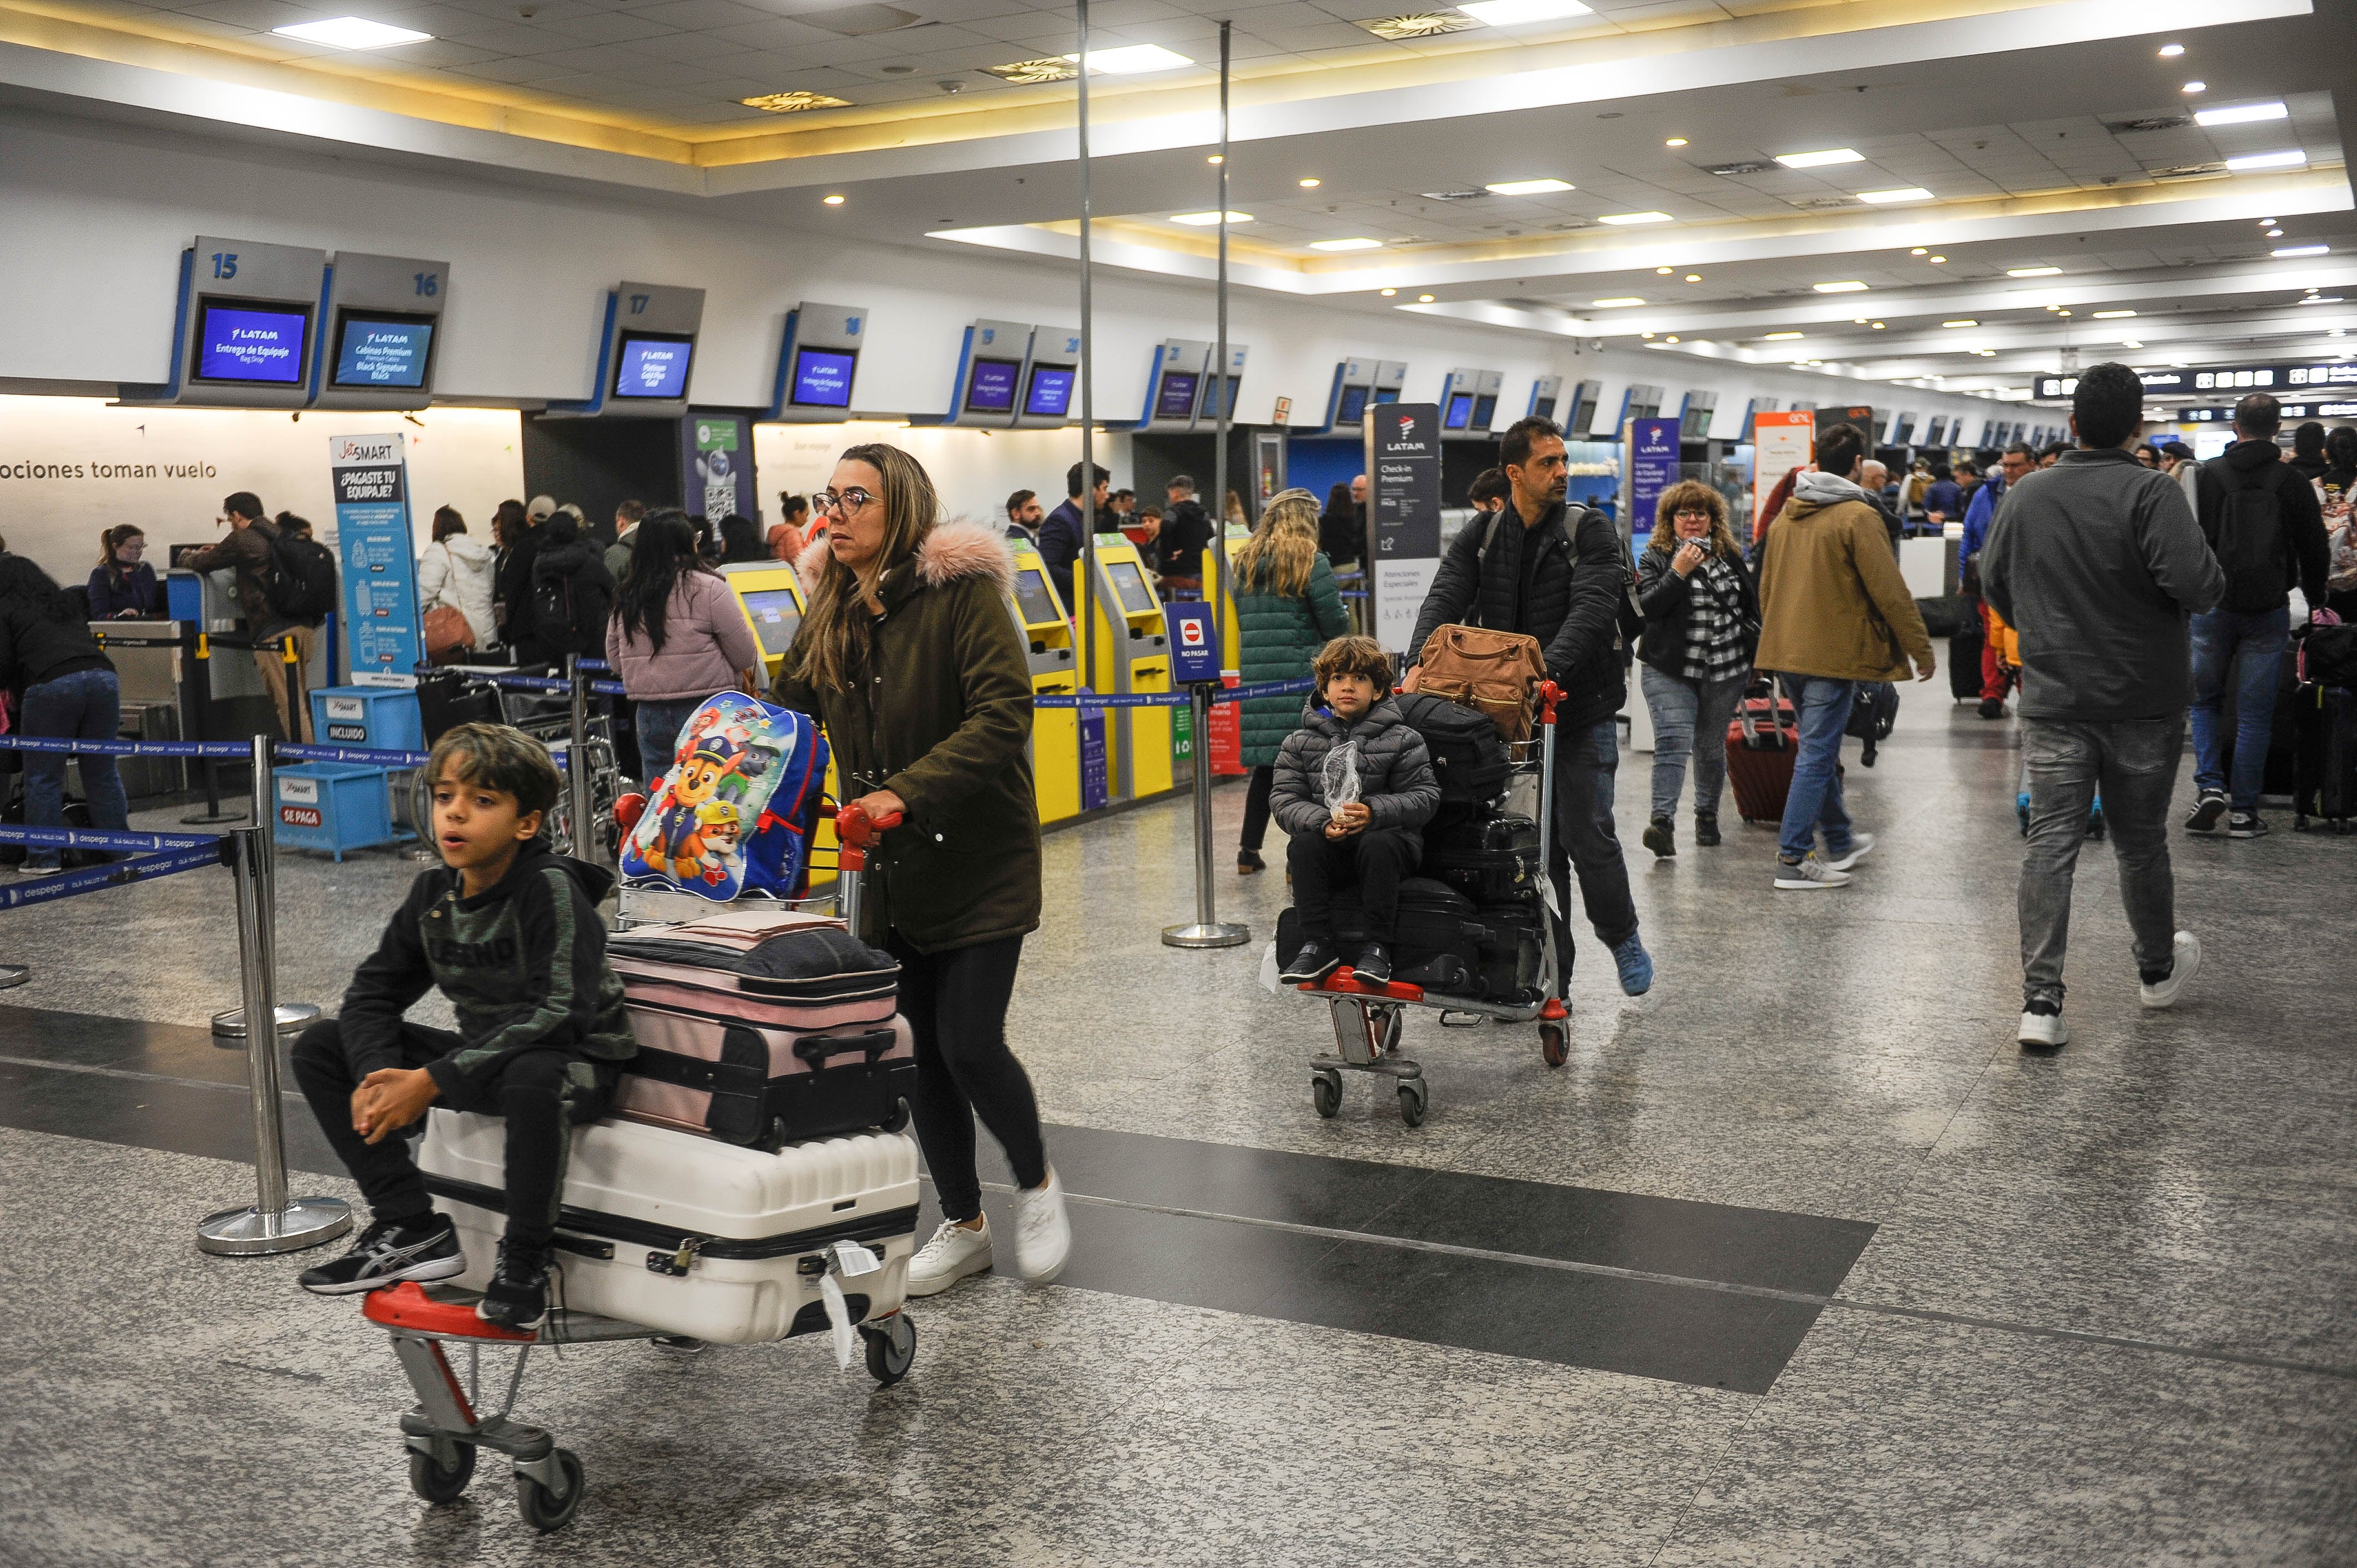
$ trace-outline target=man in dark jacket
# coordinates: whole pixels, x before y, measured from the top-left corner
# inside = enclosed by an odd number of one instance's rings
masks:
[[[2224,596],[2217,607],[2194,617],[2191,627],[2193,686],[2191,714],[2198,801],[2186,825],[2191,831],[2210,832],[2225,815],[2231,838],[2255,838],[2268,831],[2257,813],[2279,680],[2289,633],[2288,590],[2297,584],[2311,610],[2325,606],[2330,550],[2315,490],[2307,478],[2283,460],[2275,438],[2281,423],[2280,404],[2272,394],[2253,392],[2235,405],[2236,444],[2194,471],[2200,528],[2225,574]],[[2233,779],[2225,774],[2221,712],[2228,681],[2233,683],[2237,711]]]
[[[1202,552],[1214,534],[1211,520],[1196,496],[1196,483],[1190,475],[1175,475],[1166,485],[1168,505],[1157,542],[1159,552],[1160,570],[1165,579],[1200,584],[1207,575]]]
[[[1567,993],[1573,957],[1569,926],[1569,869],[1577,868],[1585,911],[1599,940],[1612,950],[1624,993],[1640,995],[1651,986],[1653,964],[1644,948],[1611,815],[1618,746],[1615,715],[1626,699],[1626,660],[1618,621],[1631,587],[1626,555],[1612,524],[1591,510],[1581,509],[1575,525],[1567,511],[1567,454],[1559,428],[1550,420],[1533,417],[1512,424],[1501,440],[1501,463],[1512,490],[1510,504],[1491,523],[1469,523],[1448,546],[1418,614],[1409,652],[1414,660],[1436,628],[1454,622],[1530,635],[1539,640],[1549,677],[1565,693],[1557,710],[1554,847],[1548,872],[1556,892],[1558,981]]]
[[[537,531],[542,545],[534,560],[531,599],[531,639],[519,647],[519,664],[562,664],[568,653],[586,658],[604,658],[606,624],[611,614],[616,586],[595,540],[582,537],[571,514],[559,511]]]
[[[2051,1051],[2069,1040],[2061,1013],[2073,871],[2091,808],[2100,790],[2147,1008],[2169,1006],[2200,961],[2200,945],[2191,933],[2176,931],[2166,821],[2181,751],[2189,686],[2188,618],[2214,606],[2225,583],[2178,484],[2139,464],[2127,448],[2140,425],[2144,389],[2135,371],[2113,362],[2080,372],[2072,423],[2081,447],[2010,488],[1982,553],[1982,584],[1994,608],[2018,630],[2025,679],[2020,707],[2031,810],[2018,897],[2026,1000],[2017,1036],[2026,1047]]]
[[[319,618],[301,619],[279,612],[271,606],[269,587],[275,575],[271,546],[279,537],[278,525],[267,521],[262,501],[252,492],[240,491],[225,497],[221,520],[232,530],[224,539],[186,559],[184,567],[201,574],[225,568],[234,569],[237,596],[251,636],[271,646],[255,648],[253,655],[274,710],[286,726],[287,738],[300,745],[311,740],[306,703],[289,703],[282,639],[292,637],[301,669],[307,669],[316,650]]]
[[[1082,554],[1087,523],[1082,499],[1083,466],[1076,462],[1068,471],[1067,499],[1051,511],[1039,527],[1037,548],[1068,608],[1076,614],[1081,596],[1072,569]],[[1109,470],[1092,464],[1094,523],[1100,532],[1112,526],[1108,513]]]
[[[548,513],[537,513],[515,507],[511,502],[501,505],[501,522],[494,528],[502,542],[494,578],[494,594],[502,640],[512,650],[533,642],[532,602],[534,567],[544,542],[542,530]],[[535,498],[533,504],[535,509],[547,498]]]

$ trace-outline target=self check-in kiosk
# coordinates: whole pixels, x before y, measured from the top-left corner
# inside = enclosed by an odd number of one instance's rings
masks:
[[[1681,439],[1687,441],[1707,440],[1716,414],[1717,393],[1714,391],[1695,391],[1686,392],[1680,410]]]
[[[1235,403],[1249,352],[1248,345],[1230,344],[1225,375],[1210,377],[1199,399],[1195,427],[1203,430],[1216,430],[1224,397],[1227,417],[1232,424],[1235,418]]]
[[[1082,338],[1077,329],[1039,325],[1030,330],[1030,357],[1023,373],[1021,395],[1014,423],[1017,428],[1054,428],[1072,423],[1078,390]]]
[[[1563,384],[1563,378],[1559,376],[1542,376],[1534,381],[1526,413],[1532,416],[1551,420],[1555,419]]]
[[[786,317],[770,405],[759,417],[766,423],[836,423],[849,416],[858,360],[869,312],[866,308],[802,301]]]
[[[1170,654],[1163,612],[1136,547],[1120,534],[1100,534],[1096,540],[1092,658],[1099,691],[1114,694],[1171,692]],[[1115,800],[1143,798],[1169,789],[1173,783],[1171,709],[1165,707],[1124,707],[1108,710],[1105,725],[1110,797]]]
[[[118,390],[124,403],[299,410],[308,404],[328,259],[325,251],[199,235],[192,247],[182,252],[168,380],[156,383],[123,383]]]
[[[1169,338],[1157,348],[1148,378],[1146,405],[1136,428],[1145,431],[1186,431],[1194,428],[1213,349],[1211,343]]]
[[[965,329],[952,387],[949,409],[942,423],[963,426],[1009,427],[1016,422],[1024,369],[1028,360],[1034,329],[1030,325],[978,318]]]
[[[324,409],[414,410],[430,405],[442,317],[448,297],[450,263],[423,259],[339,252],[327,271],[313,351],[311,406]]]
[[[1457,368],[1445,377],[1440,403],[1442,438],[1489,437],[1502,384],[1502,372]]]
[[[595,381],[589,399],[550,403],[542,418],[616,416],[683,418],[688,413],[693,366],[705,298],[704,289],[625,282],[608,294],[604,307]]]
[[[1593,433],[1603,390],[1601,380],[1585,380],[1577,382],[1571,394],[1571,405],[1562,425],[1571,439],[1586,439]]]
[[[1034,696],[1071,694],[1077,691],[1079,682],[1072,627],[1043,560],[1033,551],[1020,547],[1015,552],[1016,586],[1008,607],[1025,648]],[[1078,711],[1067,708],[1035,709],[1029,746],[1038,813],[1043,824],[1073,817],[1082,810]]]
[[[784,654],[790,649],[805,614],[806,603],[798,577],[790,564],[774,561],[735,563],[720,567],[722,576],[737,600],[760,648],[763,684],[774,680]]]

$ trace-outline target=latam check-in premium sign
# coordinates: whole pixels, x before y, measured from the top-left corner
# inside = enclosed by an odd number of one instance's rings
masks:
[[[1365,462],[1370,483],[1368,569],[1374,635],[1392,652],[1405,652],[1422,601],[1437,573],[1441,549],[1440,525],[1441,481],[1439,410],[1435,404],[1388,403],[1369,409],[1365,423]]]

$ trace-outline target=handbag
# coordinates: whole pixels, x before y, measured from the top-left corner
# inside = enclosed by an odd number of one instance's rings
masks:
[[[1538,639],[1529,635],[1453,624],[1437,628],[1420,650],[1416,689],[1475,709],[1488,715],[1508,743],[1528,740],[1532,733],[1530,691],[1546,673]]]
[[[464,615],[456,607],[448,605],[437,605],[425,611],[422,620],[422,629],[428,660],[437,665],[457,663],[467,654],[472,651],[473,633]]]

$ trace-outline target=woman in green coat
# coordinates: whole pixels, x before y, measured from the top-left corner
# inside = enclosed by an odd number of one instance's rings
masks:
[[[1242,683],[1308,679],[1317,650],[1350,628],[1329,558],[1318,548],[1319,509],[1314,495],[1294,488],[1272,499],[1252,535],[1234,553],[1233,576]],[[1241,705],[1241,758],[1251,770],[1238,862],[1240,875],[1265,869],[1260,850],[1268,822],[1274,764],[1284,738],[1298,726],[1303,706],[1297,694],[1250,699]]]
[[[877,889],[866,932],[900,963],[899,1006],[912,1032],[917,1067],[914,1122],[945,1219],[909,1264],[908,1294],[928,1296],[992,1265],[992,1240],[980,1202],[974,1128],[976,1114],[1002,1145],[1017,1179],[1017,1262],[1024,1278],[1043,1284],[1061,1272],[1071,1241],[1062,1192],[1048,1165],[1032,1083],[1006,1042],[1004,1026],[1024,936],[1039,923],[1040,837],[1026,746],[1033,719],[1028,666],[1006,606],[1014,585],[1014,557],[998,532],[970,523],[940,523],[937,493],[920,464],[895,447],[863,444],[845,452],[827,489],[812,498],[815,523],[828,531],[796,564],[810,606],[773,686],[777,700],[823,723],[845,797],[871,818],[903,817],[869,859]]]

